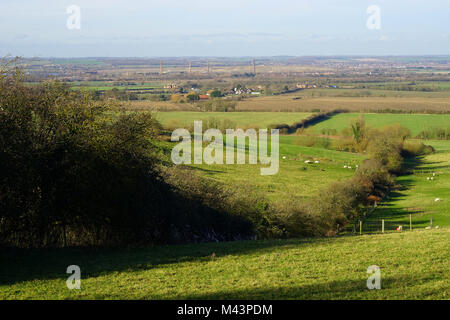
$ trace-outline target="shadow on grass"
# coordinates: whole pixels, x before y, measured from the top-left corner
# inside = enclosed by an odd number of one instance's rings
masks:
[[[191,294],[181,294],[168,298],[174,300],[257,300],[311,300],[334,299],[389,299],[391,290],[395,290],[399,288],[416,285],[418,280],[410,276],[403,276],[387,278],[382,277],[381,284],[381,290],[369,290],[367,287],[367,276],[358,278],[356,275],[353,279],[324,282],[300,285],[297,284],[290,286],[286,284],[276,287],[267,286],[242,289],[225,290],[217,289],[217,291],[209,293]],[[119,299],[124,298],[120,295],[114,294],[110,295],[106,294],[105,299]],[[149,299],[144,294],[142,297],[138,297],[138,299]]]
[[[228,291],[220,291],[210,294],[188,295],[182,298],[197,300],[225,299],[229,300],[242,299],[252,299],[256,300],[263,299],[317,299],[339,299],[364,298],[369,299],[373,298],[377,299],[388,298],[383,291],[384,290],[393,289],[404,286],[408,283],[415,281],[410,277],[402,276],[404,277],[381,279],[382,290],[369,290],[367,287],[367,278],[347,280],[333,281],[322,283],[303,285],[299,286],[285,287],[259,288]]]
[[[199,262],[203,261],[209,262],[213,253],[216,258],[229,255],[242,255],[254,252],[263,252],[267,253],[280,248],[291,248],[306,245],[313,247],[331,240],[327,238],[308,238],[304,239],[245,241],[180,245],[160,246],[130,249],[98,249],[76,248],[38,250],[13,249],[0,251],[0,285],[9,285],[23,281],[56,279],[60,278],[67,279],[66,269],[70,265],[76,265],[80,266],[83,278],[94,277],[118,271],[130,272],[151,269],[166,265],[178,263]]]
[[[415,185],[416,181],[407,177],[412,175],[417,168],[424,163],[424,157],[415,157],[411,158],[407,158],[404,163],[402,179],[398,179],[396,187],[390,191],[383,203],[380,204],[375,211],[366,218],[363,223],[363,231],[368,233],[375,232],[382,232],[382,220],[384,220],[385,231],[391,231],[400,226],[408,230],[410,222],[409,217],[411,215],[416,216],[421,214],[425,211],[417,208],[409,208],[407,209],[397,206],[396,203],[407,198],[405,191],[410,190]],[[422,225],[425,221],[422,219],[412,218],[412,227]],[[352,229],[354,230],[358,229],[358,225]]]

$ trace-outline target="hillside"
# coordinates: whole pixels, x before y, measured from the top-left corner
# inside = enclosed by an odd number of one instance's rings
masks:
[[[3,253],[0,268],[0,299],[204,299],[449,299],[450,285],[450,276],[448,272],[450,228],[437,230],[396,233],[380,235],[349,236],[332,238],[268,241],[256,241],[159,247],[117,251],[90,251],[76,250],[36,252],[25,256],[18,253]],[[82,274],[82,290],[67,290],[65,282],[67,278],[66,267],[72,264],[80,265]],[[372,265],[380,266],[382,278],[382,290],[370,290],[366,288],[367,268]]]

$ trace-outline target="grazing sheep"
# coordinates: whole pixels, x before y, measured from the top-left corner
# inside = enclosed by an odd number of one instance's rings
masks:
[[[309,160],[306,160],[305,163],[307,164],[309,164],[313,161]]]
[[[427,177],[427,180],[430,180],[430,177]]]
[[[429,226],[424,229],[429,230],[431,229],[431,226]]]
[[[431,180],[434,180],[434,177],[431,177]]]
[[[317,161],[314,161],[315,164],[319,164],[321,162]]]
[[[286,156],[284,156],[281,158],[285,160],[286,158]]]
[[[433,173],[433,176],[436,176],[436,173]]]
[[[440,198],[436,198],[435,201],[436,202],[440,202],[442,200]]]
[[[350,166],[348,166],[348,169],[352,169],[352,167]]]
[[[438,226],[436,226],[436,229],[440,229],[440,227]]]
[[[348,168],[348,166],[346,165],[344,165],[344,168]]]
[[[356,168],[359,168],[359,165],[356,165]]]

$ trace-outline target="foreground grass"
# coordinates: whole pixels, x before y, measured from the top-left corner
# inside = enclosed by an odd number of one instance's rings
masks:
[[[0,299],[449,299],[450,289],[450,275],[448,271],[450,229],[417,231],[380,235],[348,236],[335,238],[268,241],[256,241],[159,247],[116,251],[89,251],[75,250],[32,252],[10,252],[1,254],[0,275]],[[82,290],[67,290],[65,282],[68,276],[65,272],[68,265],[80,265],[82,273]],[[382,290],[370,290],[366,289],[367,269],[370,265],[377,265],[381,268]]]

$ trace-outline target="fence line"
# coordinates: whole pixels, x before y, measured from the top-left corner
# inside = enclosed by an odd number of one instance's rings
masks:
[[[412,214],[409,214],[409,223],[404,220],[388,220],[384,219],[374,220],[358,220],[353,223],[352,233],[358,233],[361,235],[364,233],[384,233],[392,231],[408,231],[406,230],[413,231],[413,221]],[[430,221],[429,229],[433,229],[433,219],[431,216]]]

